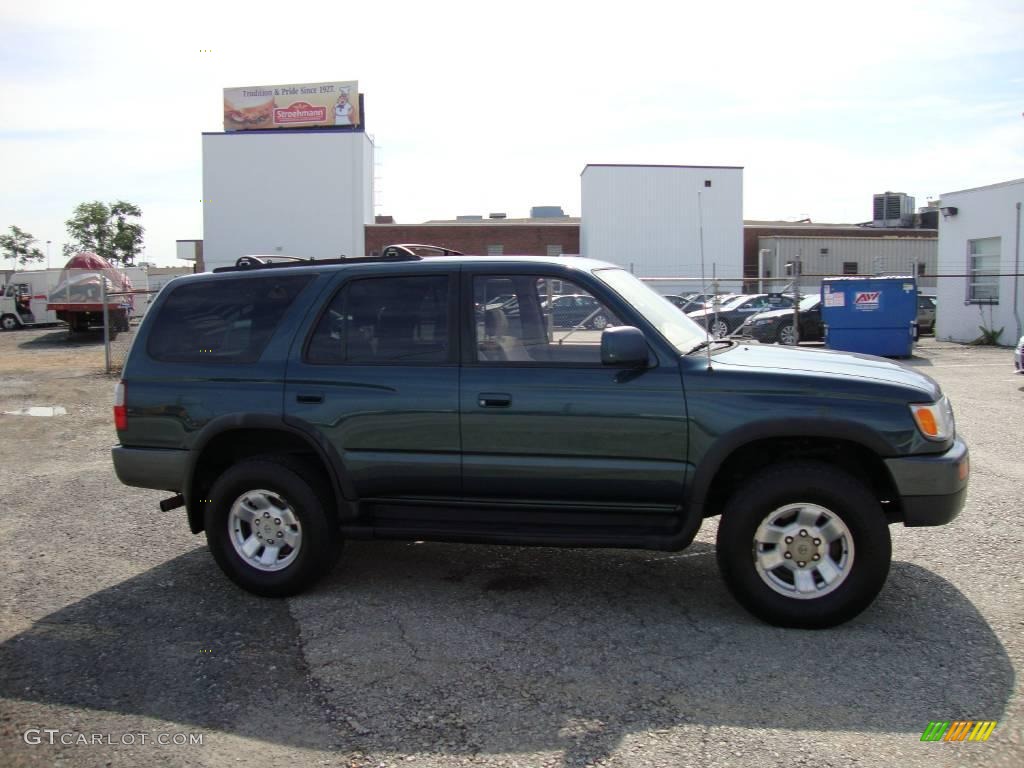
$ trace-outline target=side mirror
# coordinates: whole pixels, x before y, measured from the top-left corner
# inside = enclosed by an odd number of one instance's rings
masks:
[[[629,326],[622,326],[609,328],[603,331],[601,338],[601,360],[603,365],[608,365],[629,368],[636,368],[647,367],[649,352],[646,340],[643,334],[639,329]]]

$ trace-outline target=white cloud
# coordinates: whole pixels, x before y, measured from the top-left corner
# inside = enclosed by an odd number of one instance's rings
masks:
[[[270,4],[177,3],[158,11],[130,2],[6,4],[0,12],[0,25],[14,31],[0,79],[0,102],[5,105],[0,138],[0,161],[14,184],[0,190],[0,208],[11,221],[58,242],[71,207],[83,199],[127,198],[143,205],[151,255],[172,259],[175,239],[201,234],[200,132],[220,129],[222,87],[357,78],[367,96],[368,128],[381,147],[380,211],[411,221],[498,210],[522,216],[532,204],[556,204],[579,213],[579,173],[587,162],[745,164],[747,217],[866,218],[871,193],[893,184],[919,196],[1022,175],[1022,104],[1014,101],[1013,79],[989,69],[993,53],[1023,64],[1024,7],[1018,2],[863,2],[855,6],[802,1],[777,3],[522,3],[485,14],[478,3]],[[945,93],[941,82],[926,92],[907,91],[907,82],[927,83],[931,71],[978,88],[970,99]],[[899,129],[897,145],[882,129]],[[46,128],[61,135],[30,138]]]

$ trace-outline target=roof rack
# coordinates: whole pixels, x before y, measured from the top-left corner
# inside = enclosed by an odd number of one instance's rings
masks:
[[[326,259],[318,259],[276,255],[270,256],[262,256],[248,255],[238,258],[233,266],[226,266],[213,269],[214,273],[245,271],[256,269],[303,267],[364,263],[417,261],[422,258],[413,252],[396,251],[390,254],[386,248],[384,253],[380,256]]]
[[[385,247],[382,251],[383,257],[402,255],[417,258],[423,258],[417,251],[429,251],[430,255],[455,256],[466,255],[460,251],[442,246],[427,244],[404,243],[406,244],[392,244]]]
[[[281,255],[246,255],[238,258],[233,266],[219,267],[211,270],[215,273],[243,271],[258,269],[367,263],[415,261],[421,260],[423,256],[417,251],[426,251],[429,255],[458,256],[464,255],[462,252],[442,246],[426,244],[391,244],[383,248],[380,256],[355,257],[351,258],[343,257],[332,259],[318,259]]]

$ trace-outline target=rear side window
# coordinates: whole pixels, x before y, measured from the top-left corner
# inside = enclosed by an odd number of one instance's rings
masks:
[[[298,275],[199,281],[176,287],[163,304],[149,337],[147,351],[153,359],[169,362],[190,362],[249,363],[258,360],[280,321],[299,293],[312,279],[313,275]]]
[[[368,278],[352,281],[336,295],[322,316],[307,348],[306,361],[316,364],[437,363],[449,362],[451,348],[449,322],[449,276],[442,276]]]

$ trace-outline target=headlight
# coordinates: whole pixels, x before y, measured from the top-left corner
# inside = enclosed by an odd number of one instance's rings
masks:
[[[756,319],[752,320],[752,325],[757,326],[762,326],[770,324],[774,322],[774,320],[770,318],[764,319]]]
[[[913,404],[909,406],[916,424],[923,436],[927,439],[939,442],[949,440],[955,433],[955,424],[952,408],[948,398],[944,396],[938,402],[927,404]]]

